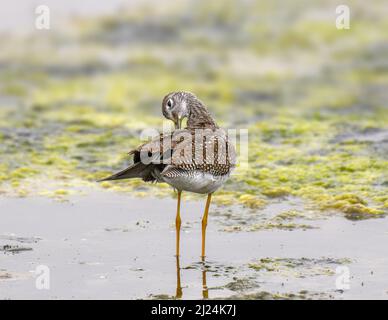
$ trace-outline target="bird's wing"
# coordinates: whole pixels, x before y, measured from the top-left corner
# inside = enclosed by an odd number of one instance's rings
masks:
[[[133,165],[119,172],[100,181],[134,178],[141,178],[145,181],[154,181],[158,179],[155,175],[155,170],[159,172],[175,170],[193,171],[198,170],[211,173],[214,175],[222,175],[230,173],[235,165],[235,150],[224,131],[219,129],[207,131],[198,135],[198,131],[186,129],[180,129],[170,133],[161,134],[150,141],[141,145],[135,149],[131,150],[128,154],[133,156]]]
[[[141,178],[145,181],[156,181],[157,177],[155,171],[161,172],[165,166],[163,163],[163,157],[167,157],[170,152],[171,154],[171,148],[166,147],[166,141],[171,140],[171,134],[160,134],[160,135],[152,139],[148,142],[140,145],[136,148],[128,152],[128,155],[133,156],[133,164],[127,168],[110,176],[98,181],[102,181],[117,180],[135,178]]]
[[[216,175],[224,175],[229,173],[235,167],[236,161],[236,153],[233,145],[230,141],[225,131],[221,129],[212,130],[212,129],[199,131],[197,130],[183,130],[178,133],[175,131],[172,138],[176,142],[173,146],[172,151],[171,164],[166,170],[171,170],[175,168],[191,171],[198,170]]]

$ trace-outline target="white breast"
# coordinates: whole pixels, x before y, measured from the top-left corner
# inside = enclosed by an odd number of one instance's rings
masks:
[[[205,194],[213,193],[215,191],[228,179],[229,175],[217,176],[199,171],[192,171],[186,175],[182,175],[172,178],[163,177],[163,181],[167,183],[175,188],[179,190],[187,191],[196,193]]]

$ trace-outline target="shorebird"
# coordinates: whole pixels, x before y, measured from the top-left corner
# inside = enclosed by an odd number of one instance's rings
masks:
[[[235,166],[236,155],[234,145],[230,142],[226,131],[218,127],[218,126],[205,105],[193,94],[189,92],[172,92],[165,96],[162,103],[162,110],[164,117],[174,122],[175,128],[174,132],[161,134],[150,141],[129,152],[133,157],[133,164],[129,167],[100,181],[117,180],[135,178],[140,178],[147,182],[165,182],[177,190],[177,204],[175,224],[176,228],[176,256],[179,257],[180,247],[180,233],[181,223],[180,208],[182,191],[186,191],[201,194],[208,194],[202,221],[202,245],[201,258],[205,258],[205,242],[208,217],[212,194],[224,184]],[[182,129],[182,120],[187,118],[187,126]]]

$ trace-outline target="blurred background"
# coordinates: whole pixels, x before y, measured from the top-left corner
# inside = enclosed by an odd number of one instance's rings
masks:
[[[108,192],[129,192],[140,196],[150,192],[162,196],[174,194],[167,186],[144,185],[141,181],[95,184],[95,180],[123,167],[130,162],[125,153],[138,144],[141,130],[149,127],[162,128],[161,100],[168,92],[178,90],[192,91],[206,103],[222,127],[249,129],[249,168],[237,169],[235,176],[215,198],[216,203],[227,205],[237,203],[253,209],[264,207],[274,199],[291,195],[302,198],[315,209],[340,212],[350,219],[367,218],[388,212],[388,108],[388,3],[384,1],[273,1],[111,1],[72,1],[47,0],[43,2],[27,0],[9,2],[0,10],[0,192],[5,196],[48,196],[62,201],[72,194],[102,188]],[[36,30],[35,25],[35,7],[42,3],[50,8],[50,30]],[[336,6],[346,4],[350,9],[350,30],[336,29]]]

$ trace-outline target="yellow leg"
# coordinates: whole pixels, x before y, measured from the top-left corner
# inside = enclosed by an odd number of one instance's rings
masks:
[[[181,224],[180,209],[181,195],[181,191],[178,191],[177,207],[176,220],[176,256],[179,257],[180,247],[180,232]]]
[[[176,294],[176,298],[178,299],[182,298],[182,291],[181,282],[180,271],[180,267],[179,256],[176,256],[176,261],[177,283]]]
[[[202,252],[201,257],[204,258],[205,256],[205,247],[206,229],[207,225],[208,213],[210,205],[211,199],[212,194],[208,194],[205,210],[202,221]]]

